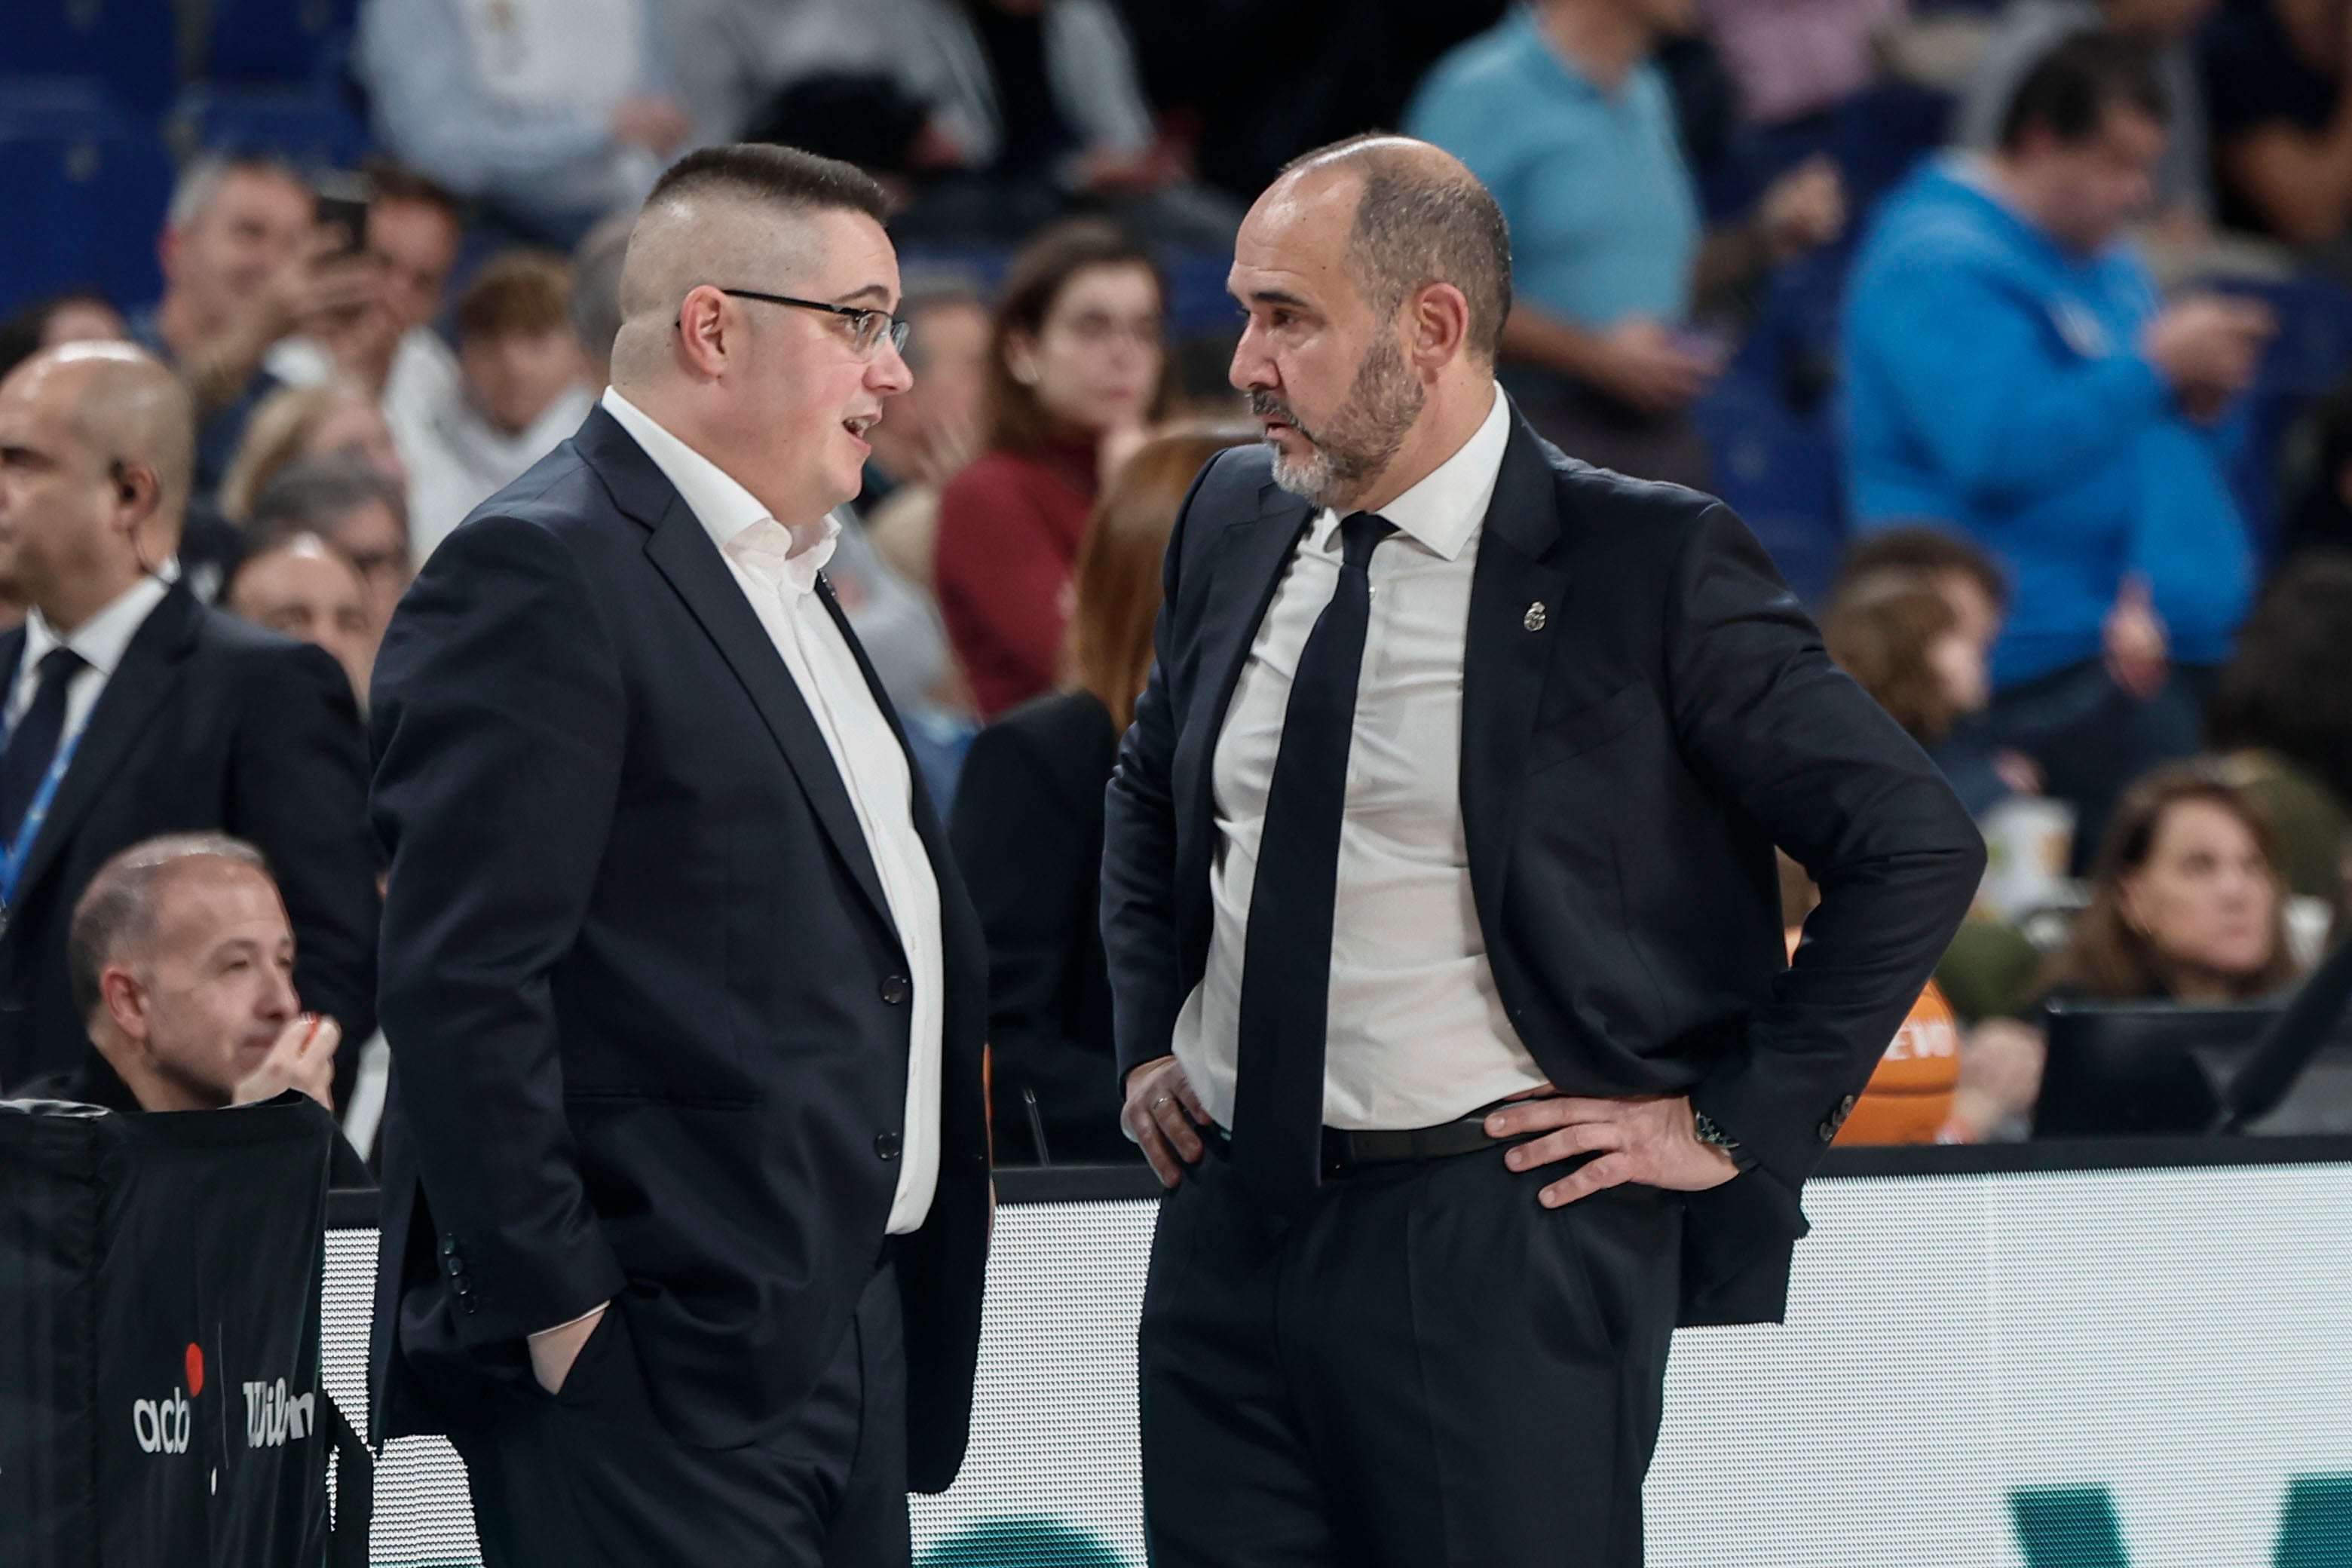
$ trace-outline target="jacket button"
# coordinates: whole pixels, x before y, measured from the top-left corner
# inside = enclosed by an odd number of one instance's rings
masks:
[[[1827,1142],[1833,1141],[1839,1130],[1836,1124],[1826,1121],[1818,1127],[1818,1131],[1821,1141]]]
[[[1839,1115],[1841,1119],[1850,1115],[1858,1104],[1858,1096],[1850,1094],[1843,1100],[1839,1108]]]
[[[903,975],[892,974],[883,980],[880,986],[880,997],[887,1005],[898,1005],[906,1002],[910,992],[909,981]]]
[[[441,1254],[446,1258],[454,1258],[457,1252],[457,1243],[454,1237],[446,1237],[442,1241],[440,1248]]]
[[[900,1155],[902,1144],[900,1135],[895,1132],[884,1131],[877,1135],[874,1141],[874,1148],[878,1158],[886,1162],[895,1161]]]

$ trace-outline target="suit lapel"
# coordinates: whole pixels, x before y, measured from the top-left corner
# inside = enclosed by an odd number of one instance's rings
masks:
[[[1180,736],[1171,772],[1176,784],[1179,829],[1177,887],[1202,894],[1181,921],[1188,956],[1204,956],[1208,938],[1206,897],[1208,860],[1213,836],[1213,763],[1215,746],[1247,655],[1302,531],[1315,513],[1307,502],[1268,483],[1261,493],[1258,515],[1228,525],[1218,542],[1203,601],[1196,690],[1206,700],[1195,706]]]
[[[710,637],[745,690],[792,770],[813,811],[876,914],[897,937],[887,900],[844,781],[803,696],[736,578],[694,512],[672,491],[670,505],[646,543],[647,554]]]
[[[1560,616],[1569,576],[1549,559],[1562,531],[1552,470],[1538,442],[1514,408],[1511,432],[1486,519],[1474,574],[1465,649],[1460,795],[1474,897],[1483,929],[1492,936],[1500,931],[1499,910],[1526,753],[1557,639],[1568,634]]]
[[[718,648],[758,711],[833,847],[878,919],[896,939],[898,933],[845,784],[801,690],[736,578],[704,527],[660,468],[609,412],[598,405],[573,438],[575,447],[604,480],[619,509],[650,531],[645,552]]]
[[[42,824],[16,887],[20,904],[56,862],[78,826],[148,729],[150,717],[178,683],[181,664],[194,644],[204,610],[184,584],[175,582],[127,645],[121,663],[108,679],[82,731],[46,821]],[[9,662],[21,652],[21,633]]]

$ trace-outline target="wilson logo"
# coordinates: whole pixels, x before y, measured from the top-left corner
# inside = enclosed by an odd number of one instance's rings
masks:
[[[273,1383],[251,1380],[244,1383],[248,1447],[280,1447],[289,1441],[299,1441],[310,1436],[314,1428],[315,1394],[291,1395],[283,1378]]]

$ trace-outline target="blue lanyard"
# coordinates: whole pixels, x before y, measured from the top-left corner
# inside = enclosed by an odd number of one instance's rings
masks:
[[[58,753],[29,805],[14,842],[0,849],[0,912],[12,905],[27,859],[79,744],[81,733],[79,730],[60,745]]]

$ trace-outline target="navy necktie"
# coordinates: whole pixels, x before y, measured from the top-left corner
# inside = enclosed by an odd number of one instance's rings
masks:
[[[0,752],[0,846],[13,847],[27,809],[54,761],[63,733],[68,687],[84,662],[70,647],[59,647],[44,655],[37,667],[36,694]]]
[[[1319,1184],[1325,1055],[1337,874],[1351,736],[1370,611],[1369,562],[1374,548],[1394,528],[1376,514],[1358,511],[1340,522],[1344,555],[1334,596],[1321,612],[1301,653],[1290,692],[1265,810],[1246,929],[1237,1035],[1237,1075],[1231,1152],[1237,1173],[1269,1209],[1293,1215],[1307,1205]]]

